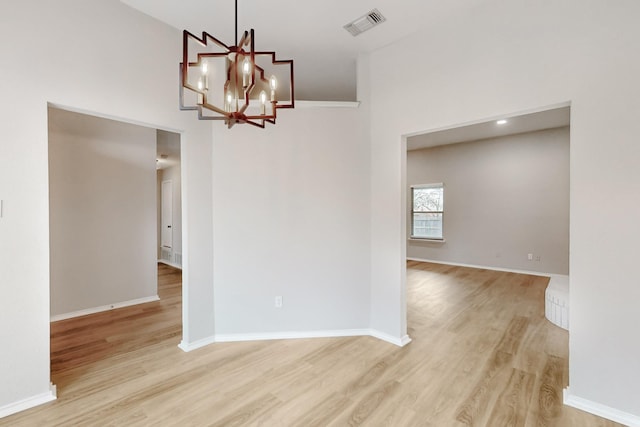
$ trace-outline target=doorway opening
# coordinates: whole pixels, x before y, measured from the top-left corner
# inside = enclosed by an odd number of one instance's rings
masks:
[[[181,166],[180,135],[176,133],[157,129],[157,156],[156,160],[157,170],[158,234],[158,261],[176,268],[182,269],[182,235],[181,194]]]
[[[170,274],[177,284],[168,294],[174,299],[176,289],[180,300],[182,286],[180,270],[166,272],[159,268],[158,217],[158,148],[163,146],[163,137],[171,135],[173,151],[162,161],[178,170],[172,182],[174,194],[181,194],[180,134],[48,106],[50,222],[50,300],[51,322],[73,324],[85,333],[75,334],[67,341],[60,339],[64,327],[52,327],[52,341],[57,338],[55,351],[51,356],[53,368],[54,357],[58,367],[74,360],[79,363],[138,345],[141,341],[114,340],[112,336],[126,336],[125,331],[135,324],[150,340],[159,331],[151,325],[131,322],[158,310],[166,305],[166,301],[158,301],[163,294],[162,275]],[[182,227],[181,204],[178,196],[171,228],[178,230],[172,235],[172,247],[181,253]],[[111,337],[100,336],[101,326],[112,326]],[[171,333],[179,335],[182,329],[182,318],[178,313],[177,330]],[[169,304],[172,310],[182,305],[174,302]],[[181,256],[173,255],[172,260],[181,263]]]
[[[403,166],[404,191],[403,198],[403,219],[406,232],[406,259],[410,262],[424,262],[556,277],[569,275],[569,203],[570,103],[519,113],[515,113],[467,124],[404,136],[407,152]],[[430,189],[436,183],[443,189],[444,206],[439,205],[438,212],[427,211],[429,206],[413,198],[429,191],[416,192],[411,189]],[[416,226],[424,226],[424,219],[440,215],[432,221],[441,228],[441,239],[422,238]]]

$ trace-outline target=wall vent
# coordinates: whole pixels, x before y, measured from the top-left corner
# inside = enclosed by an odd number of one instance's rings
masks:
[[[386,21],[386,18],[382,15],[378,9],[374,9],[355,20],[343,26],[351,35],[356,36]]]
[[[176,265],[181,266],[182,264],[182,254],[180,253],[175,253],[174,256],[174,261]]]

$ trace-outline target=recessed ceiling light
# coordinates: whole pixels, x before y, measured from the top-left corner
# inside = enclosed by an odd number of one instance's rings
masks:
[[[507,120],[503,119],[499,120],[496,123],[499,125],[506,124],[507,122]]]

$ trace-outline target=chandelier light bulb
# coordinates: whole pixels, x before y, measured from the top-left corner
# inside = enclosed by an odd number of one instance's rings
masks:
[[[208,63],[207,61],[203,61],[201,68],[202,76],[201,80],[198,83],[198,87],[201,91],[203,88],[206,90],[210,89],[209,88],[208,79]]]
[[[202,105],[204,102],[204,97],[202,93],[198,93],[197,96],[197,103],[198,105]],[[200,78],[197,83],[197,87],[200,92],[203,88],[203,83],[202,78]]]
[[[266,114],[266,109],[267,95],[265,91],[263,89],[260,93],[259,98],[261,106],[261,114],[264,115]]]
[[[226,102],[227,100],[227,111],[231,112],[232,101],[233,103],[233,98],[231,93],[227,93]]]
[[[275,91],[277,88],[277,80],[275,76],[273,75],[272,75],[269,80],[269,83],[271,91],[271,101],[274,102],[276,101]]]
[[[245,58],[243,62],[243,72],[245,75],[249,75],[251,72],[251,62],[249,58]]]
[[[251,66],[251,62],[249,58],[245,58],[242,63],[243,81],[243,86],[246,87],[248,86],[249,76],[250,76],[252,67]]]

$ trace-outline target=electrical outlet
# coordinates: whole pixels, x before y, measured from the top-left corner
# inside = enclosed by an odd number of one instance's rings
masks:
[[[274,302],[275,308],[282,308],[283,304],[283,300],[282,296],[276,296]]]
[[[535,257],[535,259],[538,263],[541,259],[541,256],[539,255]]]
[[[528,255],[528,260],[531,261],[533,260],[533,255],[534,254],[530,253]]]

